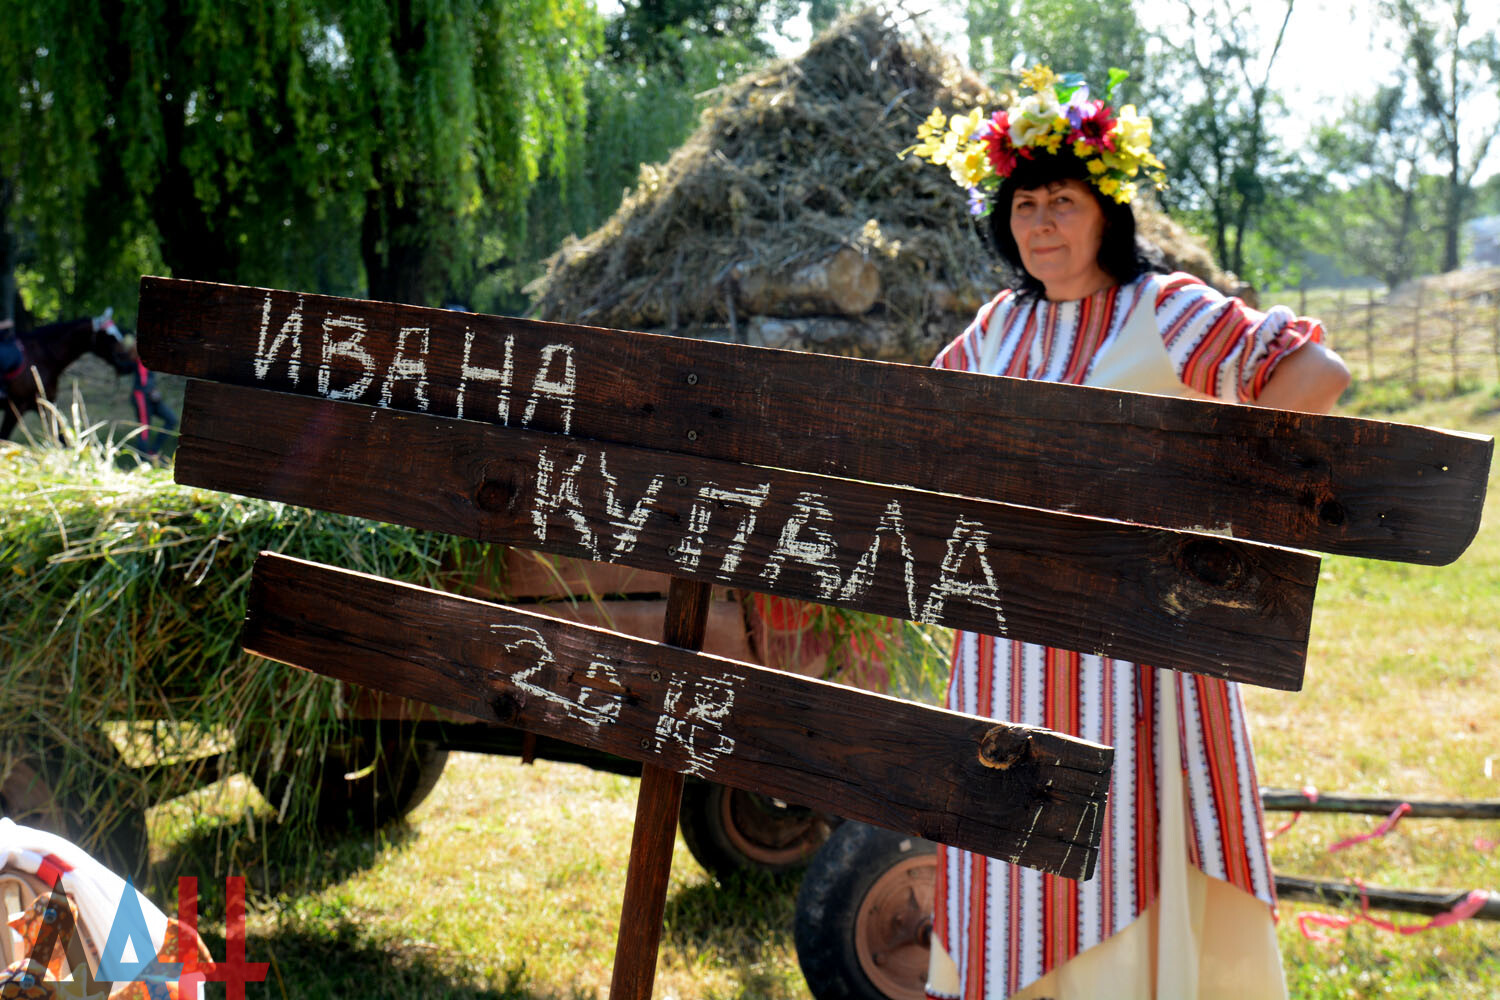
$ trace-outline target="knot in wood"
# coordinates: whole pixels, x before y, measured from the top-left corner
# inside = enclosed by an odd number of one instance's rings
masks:
[[[506,725],[512,724],[518,720],[524,707],[524,700],[514,691],[507,690],[499,693],[490,701],[490,706],[497,722]]]
[[[978,754],[980,762],[984,766],[1004,771],[1030,757],[1032,752],[1033,735],[1005,726],[993,726],[981,737]]]
[[[475,503],[482,510],[494,513],[509,511],[516,497],[517,491],[511,482],[499,479],[487,478],[481,484],[476,494]]]
[[[1219,540],[1199,538],[1188,542],[1182,551],[1183,562],[1188,571],[1201,582],[1220,589],[1234,589],[1240,586],[1248,573],[1241,555],[1231,546]]]
[[[1318,516],[1326,525],[1337,526],[1344,524],[1347,519],[1347,514],[1343,505],[1336,500],[1330,499],[1321,503],[1318,508]]]

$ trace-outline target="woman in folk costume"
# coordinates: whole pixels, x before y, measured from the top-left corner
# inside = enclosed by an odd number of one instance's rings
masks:
[[[1274,893],[1250,741],[1238,688],[1231,682],[988,636],[958,634],[947,706],[956,710],[1045,727],[1111,745],[1116,753],[1096,877],[1080,883],[940,846],[929,997],[1172,1000],[1286,997],[1273,920]],[[942,368],[1317,412],[1329,410],[1349,381],[1343,361],[1321,345],[1322,326],[1280,307],[1263,314],[1183,273],[1161,274],[1138,242],[1131,204],[1138,179],[1158,179],[1161,163],[1150,152],[1151,120],[1091,96],[1081,78],[1037,67],[1022,78],[1029,95],[989,118],[979,109],[948,121],[937,111],[921,128],[913,152],[952,171],[995,248],[1019,279],[982,308],[973,322],[933,363]]]

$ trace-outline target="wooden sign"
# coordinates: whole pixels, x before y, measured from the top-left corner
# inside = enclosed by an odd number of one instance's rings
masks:
[[[1477,531],[1493,441],[1480,436],[1350,418],[1317,416],[666,337],[312,295],[144,277],[138,314],[143,358],[154,369],[224,382],[572,435],[600,441],[897,485],[1344,554],[1438,564],[1455,559]]]
[[[179,481],[670,574],[663,644],[264,554],[256,569],[246,648],[405,697],[640,760],[643,770],[611,997],[638,1000],[650,996],[682,777],[688,772],[1074,878],[1093,872],[1112,751],[1057,734],[939,711],[699,654],[712,585],[734,586],[1283,687],[1299,686],[1318,561],[1261,543],[1435,564],[1453,560],[1477,531],[1493,442],[1473,435],[654,336],[268,290],[143,278],[139,316],[142,356],[153,368],[226,384],[190,386],[176,468]]]
[[[698,580],[1288,689],[1300,688],[1319,559],[1278,547],[667,453],[195,381],[190,386],[175,473],[183,483],[602,562],[619,563]]]
[[[644,763],[773,796],[1072,878],[1091,876],[1113,750],[1075,738],[934,708],[487,603],[266,553],[255,566],[243,644],[250,652],[453,711],[573,742]]]

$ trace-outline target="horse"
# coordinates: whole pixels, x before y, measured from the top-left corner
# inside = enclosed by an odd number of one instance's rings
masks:
[[[106,361],[120,374],[131,374],[135,367],[131,352],[124,337],[112,318],[112,310],[107,310],[102,316],[77,319],[42,326],[18,335],[13,343],[20,348],[24,359],[18,370],[0,383],[0,403],[4,403],[5,411],[0,426],[0,440],[8,439],[23,413],[37,409],[38,398],[55,399],[60,376],[65,369],[84,354],[91,353]]]

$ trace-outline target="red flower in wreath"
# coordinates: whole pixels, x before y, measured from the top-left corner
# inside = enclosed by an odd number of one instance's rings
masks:
[[[1101,151],[1115,152],[1113,132],[1117,124],[1117,119],[1112,116],[1112,109],[1101,101],[1093,100],[1069,111],[1070,123],[1074,126],[1067,139],[1070,144],[1082,142]]]
[[[1007,111],[1001,110],[994,113],[982,133],[988,159],[996,175],[1003,178],[1008,176],[1014,169],[1016,162],[1016,150],[1010,138],[1010,131]]]

